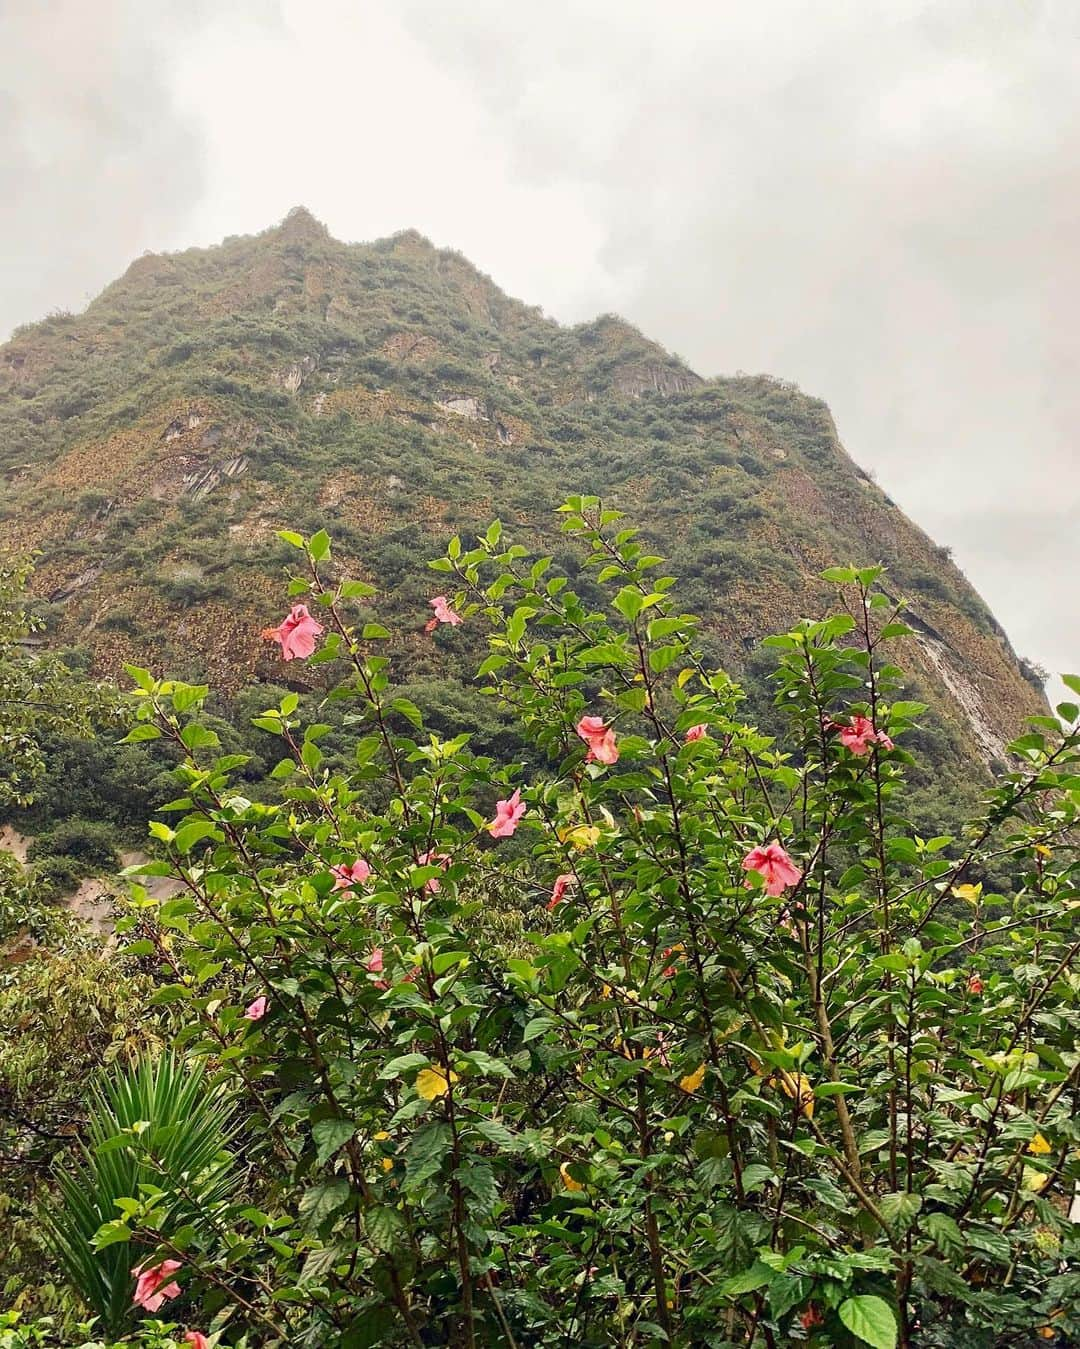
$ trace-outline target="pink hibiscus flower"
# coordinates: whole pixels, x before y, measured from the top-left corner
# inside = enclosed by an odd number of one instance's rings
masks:
[[[877,742],[887,749],[894,749],[893,743],[887,734],[876,730],[872,721],[868,718],[859,714],[854,714],[849,725],[832,722],[830,728],[838,730],[840,742],[853,753],[859,756],[867,754],[873,743]]]
[[[137,1266],[132,1268],[131,1273],[138,1281],[133,1296],[133,1304],[150,1312],[156,1312],[166,1300],[179,1296],[181,1291],[180,1286],[174,1281],[170,1281],[174,1273],[181,1269],[181,1262],[173,1260],[164,1260],[161,1264],[154,1266]]]
[[[260,996],[253,1001],[246,1009],[242,1018],[254,1022],[260,1020],[264,1017],[268,1006],[268,999],[264,996]]]
[[[801,879],[803,874],[779,842],[774,840],[764,846],[755,847],[746,854],[742,861],[742,866],[745,870],[759,872],[764,877],[766,894],[771,897],[779,896],[786,887],[796,885]]]
[[[324,632],[324,626],[311,616],[306,605],[298,604],[291,609],[289,614],[278,627],[264,629],[261,635],[264,639],[279,642],[283,660],[288,661],[297,658],[307,658],[314,652],[317,638]]]
[[[451,856],[443,852],[431,850],[419,856],[417,860],[419,866],[438,864],[446,866],[450,864],[452,860]],[[423,889],[426,893],[435,894],[441,892],[441,883],[438,878],[433,877],[425,882]]]
[[[183,1338],[183,1342],[187,1345],[191,1346],[191,1349],[210,1349],[210,1343],[208,1339],[202,1332],[195,1330],[187,1330]]]
[[[501,800],[496,803],[495,819],[486,826],[492,837],[497,838],[509,837],[513,835],[521,818],[526,812],[526,805],[520,801],[520,791],[518,788],[509,799]]]
[[[371,868],[365,860],[358,858],[351,864],[340,864],[330,868],[331,874],[335,876],[334,891],[341,891],[349,888],[354,885],[366,882],[371,875]]]
[[[694,742],[706,737],[708,730],[706,722],[689,727],[685,734],[685,742]]]
[[[434,615],[425,625],[425,631],[429,633],[441,624],[448,624],[452,626],[460,625],[463,621],[461,617],[450,606],[446,596],[440,595],[428,602],[434,611]]]
[[[606,726],[602,718],[591,716],[583,716],[576,725],[576,732],[589,746],[586,762],[599,762],[609,766],[617,762],[619,755],[614,731]]]
[[[555,880],[550,898],[545,908],[549,913],[564,899],[567,888],[575,883],[575,876],[571,874],[560,874]]]
[[[683,958],[685,951],[683,943],[678,943],[663,950],[662,959],[666,961],[671,957],[675,959],[663,968],[662,973],[664,977],[673,977],[677,972],[677,961]]]
[[[384,966],[384,956],[382,947],[374,947],[370,953],[365,963],[365,967],[368,972],[377,974],[382,973]],[[389,983],[384,978],[373,981],[375,987],[384,990],[389,987]]]

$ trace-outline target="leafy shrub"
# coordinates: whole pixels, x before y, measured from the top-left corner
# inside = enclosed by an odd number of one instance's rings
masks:
[[[210,1085],[201,1067],[184,1071],[170,1055],[163,1055],[155,1061],[148,1058],[93,1091],[86,1140],[76,1164],[58,1175],[62,1204],[42,1214],[47,1241],[73,1285],[111,1333],[119,1333],[133,1318],[129,1269],[133,1259],[122,1217],[136,1196],[143,1200],[150,1189],[155,1222],[175,1232],[224,1201],[235,1186],[236,1172],[226,1148],[229,1113],[221,1088]],[[117,1228],[124,1230],[122,1245],[111,1238]]]
[[[456,538],[434,566],[466,627],[486,625],[491,649],[479,674],[547,765],[527,777],[425,729],[421,710],[391,687],[379,627],[365,624],[372,588],[335,572],[327,535],[290,536],[303,561],[289,593],[308,602],[325,631],[311,664],[346,662],[350,673],[334,692],[357,735],[347,761],[323,754],[329,724],[301,724],[295,692],[255,718],[278,746],[278,799],[254,803],[232,783],[243,765],[197,717],[207,690],[137,671],[137,739],[162,738],[183,754],[180,801],[152,829],[185,893],[163,904],[135,891],[129,954],[159,963],[180,1049],[211,1064],[244,1105],[242,1147],[254,1174],[246,1192],[196,1204],[171,1174],[129,1189],[92,1243],[177,1260],[180,1292],[225,1339],[336,1345],[643,1345],[992,1346],[1080,1335],[1080,1246],[1064,1210],[1079,1172],[1080,977],[1076,928],[1079,708],[1067,702],[1014,744],[1015,761],[962,835],[918,835],[897,811],[908,735],[926,709],[903,695],[887,644],[909,632],[874,568],[824,573],[843,593],[840,611],[770,639],[782,740],[747,725],[737,685],[698,658],[695,619],[681,612],[659,562],[593,498],[572,498],[563,512],[605,599],[595,607],[494,527],[469,551]],[[148,1128],[115,1143],[132,1166],[163,1123],[148,1112]]]
[[[67,862],[74,874],[79,877],[114,872],[117,865],[117,855],[114,843],[114,831],[108,824],[80,819],[67,819],[35,838],[27,848],[27,860],[38,863],[37,872],[41,876],[43,862]]]
[[[41,944],[35,950],[18,952],[16,960],[0,950],[0,1155],[3,1159],[3,1183],[0,1187],[0,1303],[30,1314],[53,1313],[66,1327],[75,1311],[70,1294],[57,1281],[36,1213],[57,1203],[49,1169],[59,1152],[70,1146],[83,1124],[91,1081],[101,1068],[157,1043],[153,1019],[146,1014],[147,981],[111,951],[106,951],[67,914],[43,905],[31,887],[27,887],[24,929]],[[73,1340],[56,1338],[65,1348]]]
[[[85,873],[76,859],[62,855],[46,855],[38,857],[33,866],[32,878],[35,891],[38,897],[45,902],[52,902],[76,890]]]

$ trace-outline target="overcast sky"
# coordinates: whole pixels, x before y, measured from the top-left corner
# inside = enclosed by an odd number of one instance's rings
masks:
[[[948,545],[1025,655],[1053,669],[1079,669],[1080,370],[1080,7],[1072,0],[691,0],[676,5],[608,0],[171,0],[0,0],[0,335],[55,308],[79,309],[136,255],[263,229],[303,202],[341,239],[368,239],[410,226],[466,254],[507,291],[570,323],[613,308],[705,374],[767,370],[827,399],[849,451],[938,542]]]

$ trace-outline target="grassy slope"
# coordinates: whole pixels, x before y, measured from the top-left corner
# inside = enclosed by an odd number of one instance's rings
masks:
[[[830,602],[816,572],[835,561],[885,562],[895,589],[909,596],[925,637],[902,654],[941,714],[928,734],[934,758],[963,779],[1042,704],[992,617],[958,570],[847,457],[825,404],[766,376],[703,380],[617,317],[565,329],[505,295],[458,254],[438,251],[412,231],[371,245],[343,245],[301,210],[277,228],[210,249],[141,258],[79,316],[57,316],[20,331],[0,353],[0,543],[42,550],[36,581],[57,641],[87,647],[95,669],[115,673],[125,660],[207,678],[230,694],[257,678],[283,680],[286,673],[257,635],[281,610],[280,577],[290,551],[275,538],[277,528],[330,528],[340,555],[386,590],[380,616],[403,629],[398,664],[416,684],[442,678],[443,659],[420,630],[434,579],[421,565],[454,533],[498,515],[527,546],[561,554],[551,510],[569,491],[598,492],[636,519],[683,579],[686,606],[706,614],[716,656],[759,687],[759,638]]]

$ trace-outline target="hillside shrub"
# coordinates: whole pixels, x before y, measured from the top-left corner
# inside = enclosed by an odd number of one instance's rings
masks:
[[[43,863],[49,859],[66,861],[75,876],[81,877],[114,872],[117,864],[114,829],[109,825],[98,821],[73,818],[59,823],[33,840],[27,848],[27,860],[37,864],[35,870],[43,875]]]
[[[490,633],[481,686],[512,710],[543,771],[473,754],[467,734],[440,738],[392,684],[382,625],[353,617],[371,609],[373,589],[337,569],[327,534],[282,536],[298,551],[290,602],[311,607],[277,631],[286,655],[348,670],[330,696],[354,734],[346,768],[323,757],[328,723],[301,723],[291,691],[258,714],[278,795],[255,803],[236,784],[244,765],[198,717],[209,690],[134,670],[138,741],[164,740],[183,756],[176,796],[150,828],[163,856],[142,871],[181,878],[184,892],[162,903],[137,886],[123,929],[129,956],[155,963],[164,982],[150,1001],[173,1020],[175,1050],[205,1065],[236,1103],[249,1186],[192,1208],[187,1184],[164,1172],[123,1199],[92,1241],[103,1257],[145,1270],[171,1260],[168,1314],[225,1344],[520,1346],[978,1346],[1074,1343],[1080,1334],[1080,1241],[1065,1212],[1080,1171],[1080,993],[1076,817],[1080,796],[1080,708],[1067,702],[1013,744],[1010,768],[963,833],[923,837],[898,814],[908,735],[926,709],[903,696],[887,644],[908,634],[901,606],[878,589],[879,568],[830,570],[838,611],[769,640],[782,738],[763,735],[744,721],[740,688],[697,656],[697,620],[681,611],[661,564],[595,497],[570,499],[562,523],[605,599],[595,606],[494,526],[470,549],[455,538],[434,566],[447,601],[432,606],[441,642],[477,626]],[[155,1120],[115,1141],[143,1164],[154,1160]]]

